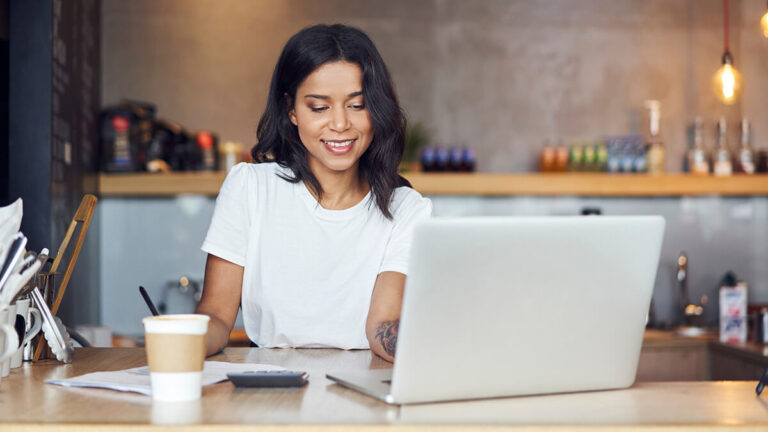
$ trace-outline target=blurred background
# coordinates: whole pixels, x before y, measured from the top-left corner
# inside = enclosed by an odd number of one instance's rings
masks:
[[[435,216],[501,215],[662,214],[668,221],[649,325],[666,330],[684,324],[714,329],[718,324],[718,291],[728,270],[748,285],[748,300],[753,312],[768,304],[768,179],[764,172],[768,138],[768,42],[759,22],[768,9],[765,0],[500,0],[346,1],[60,0],[0,1],[3,68],[3,140],[0,152],[0,205],[24,197],[23,231],[30,237],[30,247],[56,249],[84,192],[100,198],[60,314],[67,323],[105,326],[116,334],[138,335],[147,310],[136,289],[141,283],[168,312],[192,311],[200,290],[206,256],[199,249],[212,214],[216,192],[230,164],[247,158],[265,102],[272,71],[283,44],[299,29],[317,23],[343,23],[359,27],[373,39],[390,70],[411,128],[405,176],[435,203]],[[734,96],[725,97],[712,82],[727,50],[738,74]],[[681,280],[679,256],[686,251],[686,270]],[[701,308],[695,316],[685,314],[688,304]],[[476,173],[429,173],[454,169]],[[741,158],[745,146],[751,159]]]

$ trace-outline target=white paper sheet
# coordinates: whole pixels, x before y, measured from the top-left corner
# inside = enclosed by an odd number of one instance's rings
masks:
[[[66,379],[45,380],[45,383],[71,387],[95,387],[127,392],[135,392],[151,396],[151,386],[148,366],[123,370],[104,372],[96,372]],[[218,362],[214,361],[205,361],[203,370],[202,385],[206,386],[227,380],[226,374],[232,372],[286,370],[282,367],[266,364]]]

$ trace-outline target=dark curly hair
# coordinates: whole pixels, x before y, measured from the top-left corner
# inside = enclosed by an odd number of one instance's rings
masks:
[[[359,161],[358,174],[369,183],[376,204],[386,218],[392,218],[389,206],[394,188],[411,185],[397,173],[403,153],[406,121],[398,101],[388,69],[370,38],[360,30],[346,25],[335,24],[331,25],[317,25],[306,28],[291,37],[283,49],[273,73],[266,108],[259,122],[257,132],[258,142],[251,151],[254,160],[274,162],[291,169],[294,175],[283,179],[295,183],[303,180],[319,198],[323,196],[323,189],[309,167],[307,152],[299,137],[297,127],[289,120],[289,111],[293,108],[297,90],[306,77],[322,65],[330,62],[343,61],[357,64],[362,69],[362,93],[373,127],[373,140]]]

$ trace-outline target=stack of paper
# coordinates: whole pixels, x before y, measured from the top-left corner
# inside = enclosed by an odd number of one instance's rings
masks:
[[[70,387],[92,387],[109,389],[128,392],[134,392],[151,395],[151,386],[148,366],[144,366],[125,370],[105,372],[96,372],[66,379],[45,380],[45,383],[60,385]],[[284,370],[284,368],[279,366],[264,364],[205,361],[203,370],[202,385],[206,386],[227,380],[226,373],[236,373],[250,371],[261,371]]]

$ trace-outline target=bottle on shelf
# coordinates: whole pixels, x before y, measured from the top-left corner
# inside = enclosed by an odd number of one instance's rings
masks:
[[[539,161],[539,172],[551,172],[555,171],[556,156],[555,152],[555,148],[551,145],[549,140],[545,140],[544,144],[541,151]]]
[[[570,152],[569,165],[569,171],[582,171],[583,165],[583,148],[580,140],[574,139],[571,144]]]
[[[589,140],[584,140],[582,159],[582,171],[590,172],[595,171],[596,161],[596,150],[593,142]]]
[[[458,147],[459,146],[455,146],[450,149],[449,156],[448,170],[456,172],[462,171],[463,157],[462,148]]]
[[[741,124],[741,146],[738,153],[738,172],[744,174],[755,174],[755,163],[754,154],[751,145],[751,132],[750,125],[747,119],[743,118]]]
[[[652,174],[658,174],[666,171],[665,154],[665,149],[659,133],[660,115],[661,105],[659,101],[653,100],[645,101],[645,105],[649,110],[649,130],[650,134],[647,143],[647,171]]]
[[[600,172],[605,172],[607,167],[608,152],[605,139],[601,138],[596,140],[595,161],[595,171]]]
[[[555,154],[555,172],[565,172],[568,170],[569,158],[569,151],[567,146],[560,140],[556,149]]]
[[[436,150],[435,156],[435,160],[434,171],[443,172],[449,170],[449,152],[447,148],[443,146],[438,146]]]
[[[608,137],[607,148],[607,153],[606,168],[607,172],[612,173],[619,173],[621,170],[621,142],[619,137]]]
[[[634,157],[634,149],[636,146],[636,141],[630,137],[625,137],[619,142],[620,164],[620,172],[625,173],[631,173],[633,169]],[[642,146],[642,142],[638,145]]]
[[[425,146],[421,152],[420,160],[423,172],[431,172],[435,171],[435,149],[430,146]]]
[[[476,164],[476,156],[474,150],[470,147],[464,147],[462,150],[462,160],[461,171],[466,172],[474,172]]]
[[[696,117],[694,124],[694,138],[693,146],[689,151],[687,156],[690,172],[695,175],[709,175],[710,169],[709,158],[703,144],[703,121],[701,117]]]
[[[724,116],[719,119],[717,127],[718,140],[717,138],[718,145],[715,157],[713,170],[715,176],[731,176],[733,171],[731,155],[727,141],[727,126],[725,117]]]

